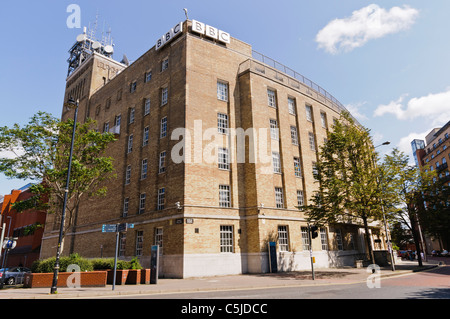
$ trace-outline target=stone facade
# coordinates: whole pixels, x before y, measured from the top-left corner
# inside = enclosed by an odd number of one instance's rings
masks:
[[[161,245],[160,275],[182,278],[195,276],[268,272],[267,243],[286,235],[287,246],[279,247],[279,263],[281,270],[310,268],[309,251],[302,240],[302,227],[307,227],[304,214],[296,208],[301,191],[306,202],[316,188],[312,172],[319,145],[323,143],[334,119],[339,117],[340,107],[313,89],[281,72],[252,58],[252,46],[234,38],[226,45],[191,32],[191,21],[186,21],[181,35],[157,51],[153,47],[128,67],[96,53],[67,79],[66,98],[81,81],[86,81],[80,94],[80,118],[91,117],[98,121],[98,129],[114,131],[118,135],[108,152],[114,158],[117,180],[108,184],[107,198],[86,198],[79,208],[76,225],[65,239],[64,254],[75,252],[88,257],[114,256],[115,235],[101,232],[102,224],[132,223],[136,226],[122,235],[121,252],[123,259],[138,255],[143,265],[148,267],[151,245]],[[322,235],[311,242],[318,266],[329,267],[341,262],[353,263],[353,255],[364,249],[360,227],[355,225],[326,227]],[[50,219],[47,224],[41,257],[52,256],[58,234]],[[219,164],[219,148],[228,151],[228,161]],[[279,155],[279,172],[274,173],[273,152]],[[278,128],[278,138],[271,135],[270,122]],[[336,228],[343,229],[336,247]],[[70,112],[63,111],[63,119],[72,116]],[[294,158],[298,159],[298,170],[294,170]],[[311,111],[311,117],[307,118],[307,106]],[[222,132],[220,123],[227,123]],[[295,142],[294,128],[299,142]],[[180,162],[181,153],[185,159]]]

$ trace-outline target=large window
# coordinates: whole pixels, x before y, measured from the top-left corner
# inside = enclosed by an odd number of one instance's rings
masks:
[[[310,105],[306,105],[305,107],[306,113],[306,118],[307,120],[312,122],[313,121],[312,108]]]
[[[278,140],[279,138],[279,131],[277,121],[273,119],[270,119],[269,125],[270,123],[270,129],[271,139]]]
[[[229,153],[227,148],[223,148],[219,147],[218,150],[218,165],[219,169],[229,170],[230,169],[229,160]]]
[[[160,188],[158,191],[158,197],[157,206],[157,210],[163,210],[165,207],[165,188]]]
[[[141,214],[145,212],[145,207],[146,195],[147,194],[143,193],[141,194],[140,195],[139,210],[139,214]]]
[[[135,252],[135,256],[142,256],[143,254],[143,231],[137,231],[136,234],[136,243]]]
[[[218,132],[222,134],[228,134],[228,114],[218,113]]]
[[[159,160],[159,173],[164,173],[166,170],[166,151],[164,151],[160,153]]]
[[[230,187],[229,185],[219,185],[219,206],[222,207],[231,207]]]
[[[167,117],[165,117],[161,119],[160,128],[160,138],[163,138],[167,136]]]
[[[293,145],[298,145],[298,137],[297,128],[295,126],[291,126],[290,128],[291,134],[291,141]]]
[[[168,87],[165,87],[161,89],[161,106],[165,105],[166,103],[167,105],[168,99]]]
[[[326,228],[322,228],[324,227],[320,228],[320,234],[322,250],[328,250],[328,240]]]
[[[133,135],[131,135],[133,134],[129,135],[128,139],[127,152],[127,153],[131,153],[133,149]]]
[[[222,101],[228,101],[228,84],[220,81],[218,81],[217,84],[217,98]]]
[[[308,227],[301,227],[301,231],[302,245],[303,250],[310,250],[310,240],[309,236]]]
[[[316,146],[314,134],[311,132],[308,133],[309,138],[309,142],[310,148],[313,152],[314,151],[316,150]]]
[[[293,158],[294,164],[294,168],[295,176],[298,177],[302,177],[301,170],[301,166],[300,159],[299,157],[295,157]]]
[[[280,154],[277,152],[272,152],[273,171],[275,173],[281,173],[281,167]]]
[[[162,227],[159,227],[155,228],[155,239],[154,243],[159,246],[159,254],[162,255],[163,245],[163,229]]]
[[[279,251],[284,252],[290,251],[289,250],[289,241],[288,230],[288,226],[278,226],[278,243]]]
[[[233,251],[233,226],[231,225],[221,225],[220,228],[220,252],[225,253],[232,253]]]
[[[282,208],[284,207],[283,190],[283,189],[279,187],[275,187],[275,195],[276,207],[278,208]]]
[[[267,90],[268,100],[268,105],[272,107],[277,107],[276,100],[276,94],[274,90],[269,89]]]
[[[147,159],[143,159],[141,165],[141,180],[146,179],[147,177],[148,165],[148,161]]]
[[[296,113],[296,106],[295,99],[293,98],[288,98],[288,105],[289,113],[293,115],[297,114]]]

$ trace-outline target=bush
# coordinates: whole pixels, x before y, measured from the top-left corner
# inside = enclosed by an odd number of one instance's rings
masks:
[[[80,256],[76,253],[75,253],[67,257],[60,257],[60,272],[66,272],[69,265],[74,264],[78,265],[81,271],[105,270],[114,269],[114,258],[105,258],[87,259]],[[53,273],[56,259],[55,257],[53,257],[43,260],[37,260],[32,264],[31,269],[33,273]],[[131,261],[117,260],[117,269],[142,269],[142,268],[137,257],[134,257]]]
[[[59,272],[66,272],[69,265],[75,264],[79,266],[81,272],[88,271],[92,271],[93,269],[92,263],[89,260],[82,257],[76,253],[69,256],[60,257],[60,265]],[[52,257],[44,260],[38,260],[33,263],[31,269],[33,273],[50,273],[54,272],[54,268],[56,260],[56,257]]]

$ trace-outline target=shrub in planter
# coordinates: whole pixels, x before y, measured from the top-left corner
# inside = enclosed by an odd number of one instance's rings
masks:
[[[69,256],[60,257],[60,265],[59,272],[66,272],[68,266],[74,264],[78,265],[80,267],[80,271],[84,272],[93,270],[92,264],[89,260],[82,257],[76,253]],[[54,272],[54,268],[56,259],[56,257],[51,257],[44,260],[38,260],[33,263],[31,269],[33,273],[50,273]]]

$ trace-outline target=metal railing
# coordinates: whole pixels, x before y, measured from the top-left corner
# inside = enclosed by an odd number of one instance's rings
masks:
[[[339,112],[344,111],[348,111],[333,95],[314,82],[286,66],[262,54],[252,50],[252,59],[243,62],[240,67],[240,73],[248,69],[264,74],[288,85],[302,92],[314,97]]]

